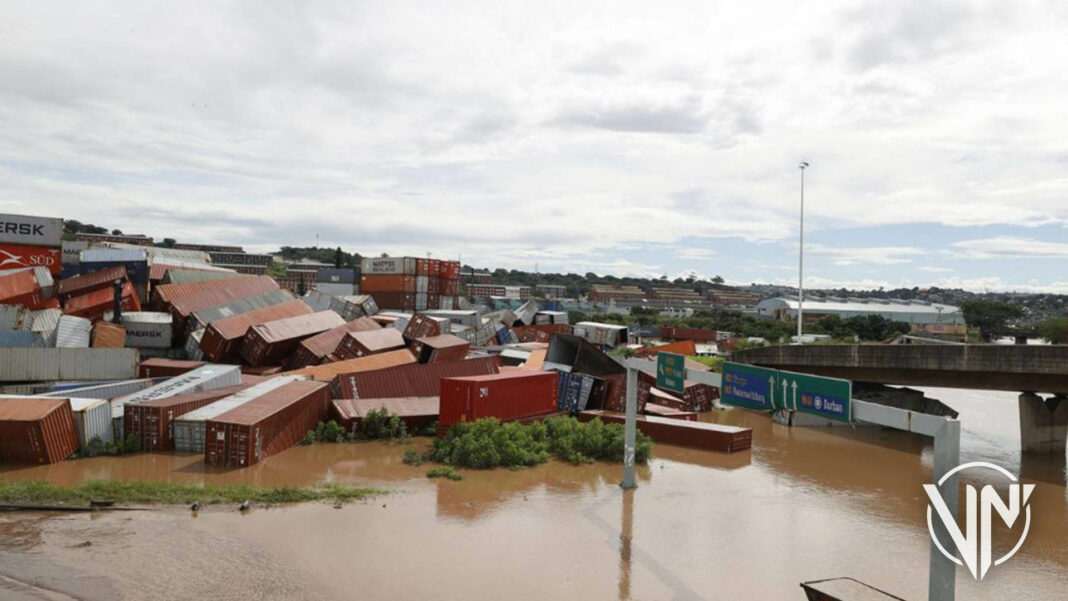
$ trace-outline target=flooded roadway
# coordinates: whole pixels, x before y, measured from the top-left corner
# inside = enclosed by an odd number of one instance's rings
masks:
[[[931,441],[914,435],[871,428],[792,429],[773,424],[765,416],[733,410],[706,418],[754,428],[754,449],[729,456],[657,444],[653,461],[639,469],[639,489],[626,493],[618,489],[619,465],[573,466],[556,462],[525,471],[464,471],[466,481],[426,480],[425,469],[402,464],[403,446],[383,443],[300,447],[240,471],[205,471],[199,457],[150,454],[119,458],[99,458],[0,472],[2,478],[42,478],[66,485],[97,478],[166,479],[208,483],[247,482],[265,486],[330,481],[367,484],[389,489],[391,494],[338,509],[317,503],[238,514],[232,507],[212,507],[195,517],[178,507],[141,513],[56,516],[0,514],[0,574],[81,599],[538,599],[804,599],[798,582],[848,574],[910,600],[925,599],[929,553],[922,484],[930,480]],[[962,461],[993,461],[1037,485],[1031,503],[1033,528],[1018,554],[978,583],[958,569],[958,599],[1063,599],[1068,589],[1068,506],[1064,457],[1021,456],[1014,394],[930,389],[928,393],[962,412]],[[1010,533],[996,533],[995,557],[1007,551],[1016,540]]]

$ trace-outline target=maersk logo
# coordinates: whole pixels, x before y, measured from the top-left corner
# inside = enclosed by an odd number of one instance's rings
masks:
[[[0,222],[0,231],[6,234],[14,234],[30,236],[37,236],[44,237],[43,225],[38,225],[27,223],[5,222]]]

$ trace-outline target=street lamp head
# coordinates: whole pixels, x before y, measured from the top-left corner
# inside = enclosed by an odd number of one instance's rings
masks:
[[[799,169],[803,170],[809,166],[809,162],[802,160],[799,165]]]

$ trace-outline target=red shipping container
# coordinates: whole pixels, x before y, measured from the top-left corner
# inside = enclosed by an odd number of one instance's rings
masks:
[[[361,294],[367,294],[377,292],[416,292],[416,276],[408,275],[378,274],[380,275],[361,275],[360,290]]]
[[[416,307],[416,298],[414,292],[372,292],[371,295],[380,309],[387,310],[387,309],[409,311],[414,311]],[[361,288],[361,292],[367,292]]]
[[[458,296],[458,280],[453,280],[443,279],[439,281],[439,286],[440,294],[444,296]]]
[[[443,261],[436,259],[416,259],[416,271],[417,275],[426,275],[435,277],[439,276],[440,271]]]
[[[531,324],[533,325],[515,327],[511,330],[520,342],[548,342],[554,334],[571,334],[572,330],[570,324]]]
[[[124,435],[128,437],[132,435],[137,439],[142,451],[168,451],[174,449],[174,441],[172,423],[174,419],[252,386],[252,381],[238,385],[201,392],[174,396],[124,405]]]
[[[408,349],[403,348],[397,350],[374,354],[354,359],[340,360],[325,364],[307,367],[279,374],[285,376],[295,376],[304,375],[315,381],[332,382],[340,375],[366,371],[379,370],[402,365],[415,364],[415,358]]]
[[[336,312],[327,310],[307,315],[301,315],[263,323],[252,326],[245,337],[241,351],[242,356],[250,366],[257,366],[286,362],[296,349],[298,344],[304,339],[345,324],[344,320]]]
[[[383,327],[374,320],[368,317],[360,317],[352,321],[301,341],[290,362],[289,369],[299,369],[307,366],[319,364],[326,358],[333,354],[343,338],[348,332],[369,331],[377,330]]]
[[[340,359],[352,359],[402,348],[406,346],[401,333],[393,328],[381,328],[377,330],[347,332],[334,352]]]
[[[111,289],[115,280],[128,281],[126,267],[121,265],[94,272],[63,279],[58,282],[57,296],[64,301],[72,297],[103,289]]]
[[[235,273],[233,278],[228,278],[190,282],[166,284],[155,287],[153,292],[154,296],[153,304],[159,311],[169,311],[173,302],[179,298],[198,294],[221,287],[227,287],[236,281],[249,278]]]
[[[330,415],[347,432],[358,432],[361,421],[369,412],[384,409],[393,415],[397,415],[406,426],[410,434],[433,423],[438,417],[440,400],[436,395],[429,397],[414,397],[367,399],[338,399],[332,401]]]
[[[3,243],[0,247],[0,269],[7,269],[41,267],[46,267],[54,275],[59,274],[62,266],[62,252],[60,248],[54,248],[39,246],[32,246]]]
[[[104,321],[97,321],[93,326],[91,348],[121,348],[125,347],[126,337],[126,330],[122,325]]]
[[[171,302],[170,312],[174,318],[175,330],[179,332],[183,331],[187,320],[195,311],[220,306],[236,300],[258,295],[278,289],[278,284],[272,277],[266,276],[250,277],[233,280],[221,280],[215,281],[216,285],[211,287],[207,290],[194,294],[174,298]]]
[[[82,295],[73,297],[66,302],[64,309],[65,314],[87,318],[93,320],[101,318],[105,313],[114,310],[114,292],[110,289],[102,289]],[[123,284],[121,296],[121,307],[123,311],[134,312],[141,310],[140,302],[132,284],[128,281]]]
[[[206,362],[200,361],[194,361],[178,360],[163,358],[150,358],[141,362],[139,366],[139,378],[174,377],[188,372],[207,364]]]
[[[456,361],[464,361],[470,349],[470,342],[456,336],[446,334],[446,335],[417,338],[410,348],[420,363],[436,363]]]
[[[311,314],[312,310],[305,302],[296,299],[288,302],[213,321],[205,330],[199,346],[207,359],[219,363],[236,361],[244,337],[250,327],[257,324],[293,316]]]
[[[681,339],[705,342],[715,341],[719,338],[716,330],[707,330],[691,328],[685,328],[670,326],[660,326],[660,337],[666,339]]]
[[[440,278],[451,280],[458,280],[461,266],[460,261],[442,261],[439,266],[439,272],[438,274]]]
[[[439,418],[439,434],[443,434],[455,423],[493,417],[503,421],[513,421],[552,414],[557,411],[557,376],[555,372],[523,372],[518,371],[491,375],[443,379],[441,385],[441,400]]]
[[[77,450],[79,443],[74,417],[69,399],[47,398],[0,398],[0,462],[7,463],[49,464],[64,460]]]
[[[481,357],[462,361],[443,363],[406,365],[378,370],[339,374],[332,382],[332,393],[335,398],[386,398],[439,396],[443,378],[498,374],[501,366],[497,357]]]
[[[27,270],[0,276],[0,304],[21,304],[32,310],[37,310],[45,308],[45,300],[41,289],[33,270]]]
[[[298,380],[264,394],[206,422],[205,443],[205,464],[238,468],[255,464],[267,457],[296,446],[304,437],[307,431],[313,429],[325,418],[329,404],[329,387],[326,383]]]
[[[414,340],[418,338],[433,336],[437,336],[442,334],[441,327],[442,323],[448,323],[448,320],[443,318],[433,318],[421,313],[416,313],[409,321],[403,332],[403,337],[408,340]]]
[[[440,294],[427,294],[427,303],[428,309],[440,308]]]

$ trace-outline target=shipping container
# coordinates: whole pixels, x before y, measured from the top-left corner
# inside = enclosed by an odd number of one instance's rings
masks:
[[[222,287],[226,287],[234,281],[252,278],[248,276],[231,273],[197,272],[211,276],[199,279],[184,277],[178,279],[183,281],[168,283],[163,283],[153,289],[153,306],[158,310],[169,311],[173,303],[177,299],[195,295]],[[172,270],[167,272],[162,282],[165,282],[176,274],[193,272],[181,272]]]
[[[135,348],[170,348],[172,343],[172,324],[173,318],[170,314],[161,312],[139,312],[124,312],[121,316],[121,322],[126,331],[126,339],[128,346]]]
[[[203,352],[201,348],[202,339],[206,329],[201,328],[190,333],[187,338],[183,349],[187,360],[199,361],[204,358]]]
[[[443,379],[440,392],[439,433],[443,433],[456,423],[490,417],[494,417],[502,421],[511,421],[547,415],[557,412],[557,372],[532,372],[518,371],[490,375]]]
[[[22,268],[6,269],[0,269],[0,277],[23,272],[31,272],[36,281],[41,291],[41,297],[46,301],[45,305],[50,306],[54,305],[58,307],[58,299],[55,299],[55,280],[48,268],[42,267],[33,267],[29,268],[23,267]]]
[[[234,272],[230,270],[207,270],[198,267],[196,270],[188,269],[169,269],[160,281],[161,285],[183,284],[188,283],[215,281],[227,279],[235,279],[251,277],[251,276]]]
[[[43,247],[12,244],[0,242],[0,264],[4,269],[17,268],[30,268],[41,267],[48,270],[51,274],[59,275],[62,267],[62,252],[60,247]]]
[[[666,339],[687,340],[692,340],[698,342],[713,342],[722,340],[726,340],[730,336],[722,336],[715,330],[676,327],[672,326],[661,326],[659,329],[659,337]],[[725,332],[721,334],[729,334]]]
[[[125,329],[122,325],[111,323],[107,321],[98,321],[93,325],[92,340],[92,348],[124,348],[126,345],[126,333]]]
[[[139,377],[143,378],[166,377],[168,378],[184,374],[207,364],[202,361],[179,360],[164,358],[152,358],[141,361],[139,368]]]
[[[345,296],[349,296],[353,295],[356,289],[356,285],[353,284],[339,283],[340,284],[320,282],[315,284],[315,288],[318,292],[329,295]]]
[[[175,451],[183,453],[203,453],[205,448],[205,426],[206,422],[260,396],[278,388],[303,379],[302,377],[276,377],[259,383],[173,419],[171,424]]]
[[[40,392],[36,396],[59,398],[69,397],[102,399],[106,400],[121,396],[134,394],[157,384],[155,380],[147,378],[121,380],[104,383],[74,382],[57,383]]]
[[[260,276],[256,277],[229,281],[224,284],[219,282],[210,289],[196,294],[176,297],[171,300],[170,312],[175,318],[175,327],[179,332],[184,331],[185,322],[193,312],[204,309],[221,306],[236,300],[260,295],[278,289],[278,285],[270,276]]]
[[[420,363],[436,363],[456,361],[461,361],[465,359],[470,349],[470,342],[450,334],[446,335],[423,337],[416,339],[411,346],[411,350]]]
[[[348,322],[362,316],[374,316],[378,311],[378,306],[373,298],[366,294],[350,296],[335,296],[330,301],[329,308],[337,313]]]
[[[357,373],[343,373],[338,375],[332,383],[332,393],[335,398],[374,398],[439,396],[443,378],[499,374],[500,364],[496,357],[481,357],[456,362],[423,364],[414,364]]]
[[[535,322],[541,324],[569,324],[567,311],[558,311],[540,310],[535,315]]]
[[[88,318],[92,320],[101,318],[105,313],[114,309],[114,292],[110,289],[101,289],[87,294],[76,296],[68,300],[64,307],[64,314]],[[138,294],[130,282],[124,282],[121,294],[121,307],[123,311],[140,311],[141,307]]]
[[[13,348],[28,348],[32,347],[43,348],[49,346],[39,333],[20,330],[0,330],[0,347]]]
[[[210,360],[219,362],[232,361],[238,358],[243,339],[251,326],[288,317],[311,314],[311,309],[301,301],[295,299],[288,302],[259,309],[246,313],[214,321],[206,328],[200,343],[200,347],[206,357]]]
[[[118,440],[124,439],[125,435],[123,431],[125,406],[150,400],[171,397],[175,395],[206,391],[241,384],[241,372],[237,366],[223,365],[206,365],[185,374],[170,379],[135,393],[111,399],[111,406],[114,432]]]
[[[93,398],[79,398],[71,397],[70,401],[75,422],[80,448],[84,451],[91,442],[96,441],[100,444],[105,444],[113,440],[111,412],[109,403],[107,399]]]
[[[184,394],[127,405],[124,414],[124,432],[127,437],[133,436],[139,442],[139,448],[144,451],[167,451],[174,450],[174,434],[172,425],[174,420],[179,417],[251,387],[254,383],[243,383],[237,385],[200,392]],[[109,424],[111,423],[109,410]]]
[[[279,374],[283,376],[306,376],[313,380],[330,382],[336,379],[339,375],[376,370],[415,363],[415,358],[408,349],[403,348],[397,350],[374,354],[354,359],[342,360],[315,366],[311,366]]]
[[[423,311],[429,308],[428,303],[428,295],[425,293],[420,293],[416,292],[415,295],[415,311]]]
[[[356,269],[348,267],[342,268],[328,268],[320,269],[317,273],[317,282],[320,284],[354,284],[358,282]]]
[[[313,289],[308,291],[303,295],[298,298],[306,303],[315,312],[326,310],[331,308],[331,302],[335,295],[326,293],[318,290]],[[340,315],[341,311],[335,311]]]
[[[648,415],[672,419],[679,419],[687,421],[698,421],[698,413],[690,411],[683,411],[655,403],[650,402],[645,404],[642,412]]]
[[[89,348],[92,328],[92,323],[89,319],[68,315],[64,315],[59,318],[57,326],[56,343],[56,348]]]
[[[414,311],[416,308],[416,294],[413,292],[375,292],[371,294],[380,309],[385,309],[407,311]],[[363,292],[368,292],[362,288]]]
[[[65,301],[74,296],[79,296],[95,291],[104,289],[111,290],[115,281],[128,281],[125,267],[121,265],[90,273],[59,280],[57,294],[61,300]]]
[[[287,290],[277,289],[260,294],[232,301],[220,306],[195,311],[188,319],[185,325],[185,331],[193,331],[204,328],[212,322],[216,320],[253,311],[258,309],[281,304],[294,300],[294,296]]]
[[[661,352],[672,353],[687,356],[693,356],[697,354],[695,342],[691,340],[685,340],[672,343],[650,347],[646,347],[639,349],[635,352],[635,356],[641,358],[654,357]]]
[[[562,372],[558,372],[558,410],[574,414],[587,409],[590,397],[594,388],[601,380],[593,376],[586,374]]]
[[[453,310],[458,308],[456,304],[454,293],[447,293],[439,298],[438,309],[443,310]]]
[[[74,416],[69,399],[32,398],[0,398],[0,463],[49,464],[64,460],[78,449],[79,444]]]
[[[655,388],[655,376],[644,372],[639,372],[638,379],[639,405],[644,405],[649,399],[650,394],[657,396],[659,400],[654,401],[681,411],[703,412],[712,409],[712,402],[715,397],[712,393],[713,387],[706,384],[688,380],[684,381],[684,389],[683,393],[668,394]]]
[[[373,320],[367,317],[360,317],[353,320],[311,337],[307,338],[300,342],[289,363],[290,370],[318,364],[326,357],[334,352],[344,336],[351,332],[380,330],[381,326]]]
[[[361,291],[365,294],[374,294],[380,292],[417,292],[418,282],[417,284],[418,277],[413,275],[365,275],[361,275],[360,286]]]
[[[412,257],[384,257],[382,258],[364,258],[361,262],[361,271],[363,275],[373,274],[402,274],[415,275],[416,271],[416,259]]]
[[[449,320],[442,317],[433,317],[424,313],[416,313],[408,322],[403,332],[403,337],[411,342],[419,338],[442,335],[450,333]]]
[[[31,310],[37,310],[47,308],[47,299],[46,299],[35,274],[32,270],[20,270],[0,275],[0,304],[13,305],[22,305]]]
[[[61,248],[62,266],[77,266],[80,262],[80,255],[81,251],[86,250],[89,246],[88,241],[73,241],[63,240]]]
[[[205,422],[205,464],[235,468],[246,467],[297,445],[304,437],[307,431],[315,428],[320,421],[324,420],[329,406],[329,386],[320,382],[292,382],[249,401]]]
[[[295,351],[300,342],[305,339],[327,331],[333,328],[345,325],[344,320],[335,312],[329,310],[320,312],[281,319],[252,326],[244,340],[240,354],[250,366],[276,365],[286,361]]]
[[[56,342],[58,323],[63,314],[61,309],[44,309],[31,312],[31,323],[30,330],[39,335],[47,347],[54,347]]]
[[[8,214],[0,214],[0,243],[56,248],[61,248],[64,228],[63,219],[46,217]]]
[[[400,418],[409,433],[414,433],[433,424],[437,420],[440,402],[438,396],[425,397],[380,398],[370,399],[336,399],[331,402],[330,416],[347,432],[358,433],[363,418],[372,411],[384,410]]]
[[[32,327],[34,312],[21,305],[8,305],[4,304],[0,306],[0,331],[20,330],[25,331],[31,331]]]
[[[652,438],[658,443],[699,448],[727,453],[743,451],[752,447],[752,429],[704,422],[665,418],[648,415],[639,415],[636,421],[637,430]],[[579,413],[578,418],[583,421],[591,421],[596,418],[607,423],[625,424],[625,415],[620,412],[597,410],[590,410]]]
[[[448,319],[452,324],[458,324],[475,328],[481,327],[482,323],[481,317],[477,311],[471,310],[428,310],[423,313],[428,316]]]
[[[144,249],[130,248],[95,248],[91,247],[81,253],[80,258],[79,270],[82,275],[120,265],[126,268],[127,276],[136,291],[139,299],[148,299],[149,271],[147,253]]]
[[[350,332],[346,333],[334,352],[340,359],[352,359],[405,347],[406,344],[401,333],[394,328],[379,328],[381,329]]]

